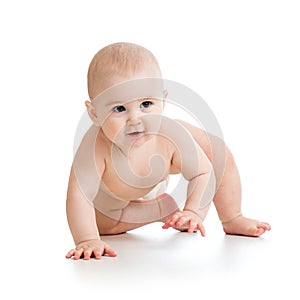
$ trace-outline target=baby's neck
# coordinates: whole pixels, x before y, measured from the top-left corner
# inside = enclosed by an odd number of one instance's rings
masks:
[[[113,143],[112,146],[122,153],[126,158],[130,159],[134,159],[138,157],[144,157],[146,156],[154,153],[157,145],[157,137],[158,136],[154,135],[147,140],[141,144],[128,146],[123,146],[117,145]]]

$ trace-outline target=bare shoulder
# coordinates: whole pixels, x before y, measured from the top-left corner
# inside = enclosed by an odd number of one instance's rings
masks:
[[[213,151],[212,146],[213,144],[215,149],[222,149],[224,145],[224,141],[200,128],[181,120],[175,120],[178,122],[188,130],[196,142],[205,153],[210,160],[211,160],[213,156]]]
[[[207,138],[207,133],[199,127],[193,125],[189,123],[182,120],[177,119],[175,120],[188,130],[193,137],[197,142],[199,145],[200,140]]]

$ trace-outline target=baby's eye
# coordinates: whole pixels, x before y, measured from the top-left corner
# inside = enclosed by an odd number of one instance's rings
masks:
[[[141,108],[150,108],[150,107],[153,103],[150,101],[143,101],[140,105]]]
[[[121,106],[115,106],[113,109],[113,111],[119,113],[127,110],[126,109],[125,107],[120,105]]]

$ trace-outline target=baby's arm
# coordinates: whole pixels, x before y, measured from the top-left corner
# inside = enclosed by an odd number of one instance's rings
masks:
[[[172,165],[189,181],[186,201],[182,212],[176,212],[165,224],[163,228],[173,227],[180,230],[185,230],[189,232],[200,231],[203,237],[205,234],[204,228],[202,222],[206,215],[215,192],[215,178],[212,166],[209,160],[201,148],[195,143],[192,151],[188,151],[191,149],[186,149],[184,152],[191,156],[184,158],[187,156],[175,150],[172,161]]]
[[[83,256],[85,260],[93,256],[97,259],[100,259],[102,255],[107,254],[111,256],[116,256],[116,252],[100,239],[100,237],[96,222],[95,211],[93,204],[85,198],[80,189],[72,166],[69,182],[66,207],[69,226],[73,237],[76,248],[69,251],[66,257],[70,259],[73,255],[75,260]]]

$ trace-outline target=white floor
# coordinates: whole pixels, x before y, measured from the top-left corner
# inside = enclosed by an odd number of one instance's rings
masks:
[[[270,299],[277,296],[287,299],[297,299],[300,295],[296,287],[299,280],[299,262],[296,248],[280,236],[279,232],[270,232],[260,239],[232,236],[226,236],[220,231],[215,233],[211,227],[207,237],[203,238],[196,234],[179,233],[173,230],[165,231],[161,230],[159,224],[154,224],[124,235],[104,238],[118,253],[118,258],[105,258],[101,261],[82,262],[67,261],[65,272],[68,272],[75,282],[79,283],[95,292],[104,292],[109,296],[123,296],[127,299],[138,298],[152,299],[161,295],[167,295],[171,298],[178,299],[189,297],[212,299],[262,299]],[[285,247],[281,247],[284,242]]]
[[[273,220],[273,229],[260,238],[250,238],[238,236],[227,236],[223,233],[214,210],[212,209],[206,223],[207,235],[204,239],[198,234],[180,233],[172,229],[166,230],[161,229],[161,224],[155,223],[122,235],[102,237],[118,252],[118,258],[103,257],[103,260],[77,261],[64,259],[65,254],[73,244],[62,214],[58,214],[55,221],[62,226],[44,226],[44,235],[34,235],[42,232],[33,221],[31,229],[28,225],[20,229],[21,238],[16,237],[15,242],[8,246],[7,257],[3,257],[1,270],[5,275],[5,283],[1,288],[2,295],[9,295],[4,299],[52,299],[63,296],[67,299],[86,299],[90,297],[94,299],[158,299],[162,297],[170,299],[184,299],[188,298],[203,299],[272,299],[276,296],[286,299],[299,299],[299,245],[296,241],[297,227],[285,234],[280,223]]]

